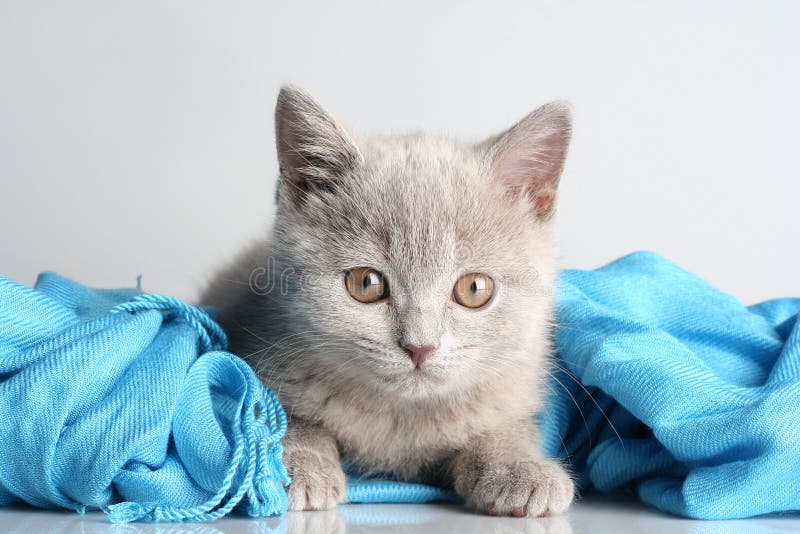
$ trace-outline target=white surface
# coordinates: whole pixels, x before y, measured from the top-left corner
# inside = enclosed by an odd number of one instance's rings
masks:
[[[575,142],[564,176],[560,225],[564,266],[589,268],[639,248],[658,251],[747,301],[800,293],[797,203],[800,193],[797,127],[800,123],[799,2],[648,2],[610,1],[424,2],[215,2],[191,0],[125,2],[0,0],[0,272],[30,284],[39,270],[54,269],[88,284],[129,287],[142,272],[145,289],[191,298],[212,269],[265,227],[271,216],[275,173],[272,114],[278,84],[288,80],[304,85],[345,122],[370,133],[425,129],[475,140],[505,127],[548,99],[563,98],[573,101],[576,121]]]
[[[10,510],[0,508],[0,532],[11,534],[29,534],[38,532],[127,533],[161,533],[194,532],[202,534],[231,533],[263,534],[274,533],[340,534],[346,532],[351,534],[386,533],[423,534],[443,533],[472,534],[614,534],[620,533],[665,534],[699,533],[708,534],[760,534],[794,532],[800,531],[800,515],[787,518],[763,518],[734,521],[692,521],[668,516],[632,502],[593,496],[575,505],[565,516],[539,519],[498,518],[474,514],[456,506],[435,504],[423,505],[346,505],[329,512],[305,512],[289,513],[286,517],[255,520],[240,518],[226,518],[213,523],[197,524],[143,524],[111,525],[101,513],[91,513],[82,518],[75,513],[19,509]]]

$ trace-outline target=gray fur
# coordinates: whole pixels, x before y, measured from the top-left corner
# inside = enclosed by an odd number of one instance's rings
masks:
[[[281,169],[276,220],[268,240],[254,244],[216,278],[202,300],[219,308],[221,323],[230,334],[232,350],[248,360],[282,401],[290,417],[285,460],[293,480],[289,490],[291,509],[328,509],[344,497],[344,477],[339,466],[342,459],[367,473],[451,485],[473,507],[496,514],[539,515],[564,512],[573,498],[573,484],[561,466],[541,455],[533,416],[543,408],[541,398],[547,373],[556,257],[553,229],[554,196],[570,136],[569,108],[555,102],[537,110],[507,132],[475,146],[426,135],[358,138],[344,130],[303,90],[285,86],[279,95],[276,113],[277,142]],[[349,268],[371,267],[386,275],[390,299],[372,304],[359,303],[348,295],[343,280]],[[461,275],[473,272],[489,274],[495,281],[495,295],[484,309],[466,309],[452,301],[452,287]],[[439,345],[418,373],[402,348],[403,343]]]

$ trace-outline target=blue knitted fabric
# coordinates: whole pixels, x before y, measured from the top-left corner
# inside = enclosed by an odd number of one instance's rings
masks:
[[[40,276],[34,291],[0,276],[0,505],[22,501],[41,507],[63,507],[81,511],[87,507],[105,508],[113,521],[198,521],[218,518],[236,508],[252,516],[276,515],[286,510],[280,438],[286,430],[285,414],[273,394],[264,387],[242,360],[222,350],[226,343],[225,334],[204,312],[168,297],[144,295],[134,290],[92,290],[49,272]]]
[[[275,397],[260,384],[248,366],[224,350],[225,336],[203,311],[170,298],[144,294],[134,290],[92,290],[53,274],[43,274],[33,290],[0,277],[0,505],[23,501],[42,507],[103,507],[113,521],[206,520],[237,510],[256,517],[283,513],[286,505],[279,439],[285,431],[285,417]],[[733,518],[800,509],[800,327],[797,322],[800,299],[780,299],[748,307],[654,254],[636,253],[595,271],[567,271],[561,275],[558,298],[557,365],[551,375],[549,404],[541,419],[545,449],[569,463],[585,489],[634,490],[644,501],[672,513],[696,518]],[[350,476],[347,499],[351,502],[421,502],[455,498],[440,488]]]

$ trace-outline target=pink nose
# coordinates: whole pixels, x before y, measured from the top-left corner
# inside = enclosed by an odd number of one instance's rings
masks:
[[[410,343],[406,343],[402,346],[409,354],[410,357],[416,368],[419,368],[426,359],[427,359],[428,355],[434,351],[436,347],[432,345],[428,345],[418,346]]]

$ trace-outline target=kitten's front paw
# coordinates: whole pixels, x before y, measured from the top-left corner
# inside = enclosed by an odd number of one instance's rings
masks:
[[[481,465],[463,466],[456,480],[455,489],[466,500],[467,504],[493,515],[505,515],[537,517],[563,513],[570,505],[574,496],[574,484],[562,467],[555,462],[548,460],[536,461],[498,462]]]
[[[288,509],[292,511],[315,510],[328,510],[334,508],[345,496],[345,475],[338,460],[325,455],[304,451],[287,454],[284,460],[291,482],[288,488]]]

